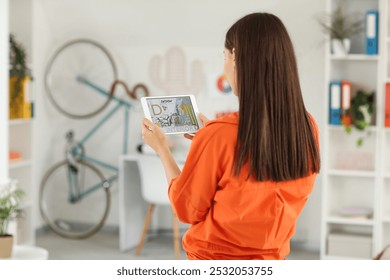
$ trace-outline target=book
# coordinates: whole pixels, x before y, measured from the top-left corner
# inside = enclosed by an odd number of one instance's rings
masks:
[[[329,124],[336,125],[340,125],[341,123],[341,82],[335,81],[334,81],[330,83],[329,92]]]
[[[342,207],[339,212],[340,216],[345,217],[343,218],[360,219],[368,219],[372,218],[373,212],[374,211],[370,208],[360,207]]]

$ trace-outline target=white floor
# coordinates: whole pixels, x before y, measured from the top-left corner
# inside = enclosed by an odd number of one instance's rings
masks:
[[[174,259],[174,254],[172,236],[166,233],[151,235],[145,243],[142,254],[139,256],[136,254],[135,249],[125,252],[119,251],[119,235],[117,229],[104,229],[88,239],[80,240],[71,240],[60,237],[48,230],[40,231],[37,235],[36,245],[44,248],[49,251],[49,259],[60,260],[81,260],[85,259],[94,260],[151,260]],[[319,252],[301,250],[293,246],[291,253],[287,259],[292,260],[308,260],[319,259]],[[185,254],[182,250],[182,259],[185,259]]]

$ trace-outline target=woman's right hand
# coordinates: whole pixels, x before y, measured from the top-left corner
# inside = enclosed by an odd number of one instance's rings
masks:
[[[159,155],[164,150],[169,150],[168,142],[166,137],[165,135],[159,127],[146,118],[143,118],[142,125],[142,134],[143,142],[148,145]]]
[[[204,127],[206,122],[210,121],[209,120],[208,118],[201,113],[198,114],[198,118],[200,121],[200,128]],[[186,134],[188,133],[184,134],[184,137],[190,140],[192,140],[195,135],[196,134]]]

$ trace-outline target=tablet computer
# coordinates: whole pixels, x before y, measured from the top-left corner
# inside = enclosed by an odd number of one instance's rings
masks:
[[[159,126],[165,134],[182,134],[186,133],[193,134],[199,130],[199,123],[198,114],[199,112],[194,95],[178,95],[176,96],[143,97],[141,99],[141,104],[146,118],[152,121],[154,124]]]

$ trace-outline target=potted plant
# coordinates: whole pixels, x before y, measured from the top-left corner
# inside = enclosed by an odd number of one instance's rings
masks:
[[[358,34],[364,30],[364,17],[354,14],[347,14],[344,10],[343,6],[340,4],[332,13],[324,16],[318,17],[318,22],[321,26],[323,30],[326,34],[330,36],[331,40],[331,45],[333,54],[338,55],[345,55],[349,53],[351,44],[350,40],[352,36]]]
[[[9,55],[10,69],[9,71],[10,79],[9,83],[10,87],[10,119],[21,118],[29,118],[31,114],[31,109],[27,109],[25,105],[26,93],[25,91],[28,90],[28,84],[31,78],[31,72],[27,65],[27,58],[25,49],[23,45],[15,39],[14,35],[10,33],[10,51]]]
[[[16,187],[16,181],[11,181],[4,186],[0,188],[0,258],[7,258],[11,256],[13,244],[13,236],[8,233],[8,228],[9,222],[21,216],[22,210],[20,204],[24,195],[24,191]]]
[[[351,121],[349,124],[342,120],[342,124],[345,128],[345,130],[349,135],[354,127],[360,131],[364,131],[367,127],[372,124],[372,117],[374,110],[374,99],[375,93],[374,91],[370,92],[360,89],[356,93],[352,99],[350,108],[346,110],[343,114],[350,116]],[[360,137],[357,141],[357,146],[362,146],[364,137]],[[369,135],[369,132],[366,134]]]

